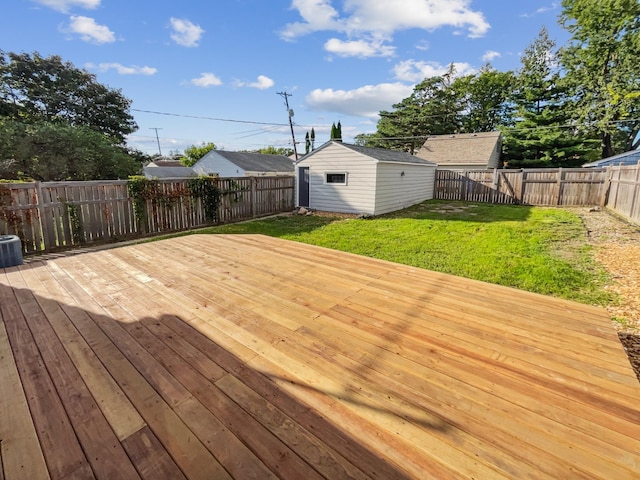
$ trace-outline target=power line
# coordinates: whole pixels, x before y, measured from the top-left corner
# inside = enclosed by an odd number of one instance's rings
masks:
[[[250,121],[246,120],[228,119],[184,114],[180,114],[137,109],[132,108],[131,111],[160,115],[186,118],[190,118],[204,120],[226,122],[248,124],[262,125],[273,126],[288,126],[288,124],[281,123]]]

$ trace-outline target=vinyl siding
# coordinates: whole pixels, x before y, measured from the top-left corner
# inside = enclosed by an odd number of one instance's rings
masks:
[[[387,163],[378,163],[377,168],[377,179],[375,209],[374,214],[378,215],[402,209],[429,199],[433,198],[433,194],[436,169],[435,165],[431,166]]]
[[[309,174],[310,208],[321,211],[374,215],[376,178],[376,163],[374,159],[337,145],[330,145],[298,163],[300,167],[309,167]],[[325,183],[325,173],[347,173],[347,185]]]

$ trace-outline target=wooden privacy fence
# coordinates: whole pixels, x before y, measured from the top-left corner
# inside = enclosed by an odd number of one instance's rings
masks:
[[[154,184],[158,194],[150,199],[135,200],[129,194],[127,181],[0,183],[0,235],[14,234],[21,238],[24,254],[58,251],[93,243],[122,241],[147,235],[180,231],[222,223],[229,223],[292,210],[294,206],[294,176],[282,177],[251,177],[212,179],[220,194],[216,211],[213,216],[207,214],[205,202],[190,187],[192,180],[157,180]]]
[[[588,169],[578,168],[572,169],[558,168],[556,169],[542,169],[459,171],[437,170],[434,191],[434,198],[441,199],[507,204],[519,204],[553,206],[603,205],[607,184],[607,169]]]
[[[640,162],[636,165],[632,166],[615,166],[609,167],[608,174],[608,182],[606,207],[634,222],[640,224]]]

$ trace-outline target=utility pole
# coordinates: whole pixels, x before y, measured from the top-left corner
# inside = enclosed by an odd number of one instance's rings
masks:
[[[159,153],[161,157],[162,155],[158,134],[158,130],[160,130],[163,128],[152,127],[149,129],[155,130],[157,142]]]
[[[290,109],[288,101],[288,97],[293,95],[286,92],[277,92],[277,94],[281,96],[285,99],[285,103],[288,113],[289,121],[291,132],[294,152],[295,162],[298,162],[298,157],[295,138],[292,119],[294,115],[293,109]]]

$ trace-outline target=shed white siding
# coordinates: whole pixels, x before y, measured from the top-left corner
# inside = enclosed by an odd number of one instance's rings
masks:
[[[402,209],[433,198],[436,165],[429,166],[410,164],[378,162],[377,167],[377,179],[374,216]]]
[[[309,157],[300,161],[298,165],[302,167],[309,167],[309,207],[316,210],[334,212],[374,215],[375,205],[376,175],[376,164],[373,159],[364,155],[335,144],[331,144],[322,149],[315,152]],[[346,185],[326,183],[326,173],[346,173]]]
[[[245,171],[214,151],[212,151],[195,164],[192,168],[197,174],[210,175],[217,174],[221,177],[238,177],[245,176]]]

